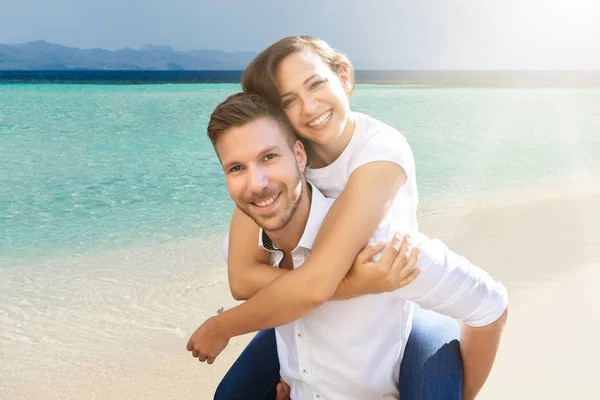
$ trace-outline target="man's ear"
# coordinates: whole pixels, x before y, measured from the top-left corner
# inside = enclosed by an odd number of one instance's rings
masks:
[[[304,173],[307,165],[307,155],[304,146],[300,140],[296,140],[293,150],[296,158],[299,169],[301,173]]]

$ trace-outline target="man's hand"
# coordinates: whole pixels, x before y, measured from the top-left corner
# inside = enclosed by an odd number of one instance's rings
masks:
[[[229,338],[218,332],[215,325],[215,317],[211,317],[202,324],[191,336],[187,344],[187,350],[192,352],[193,356],[198,358],[202,362],[207,361],[208,364],[212,364],[216,358],[228,344],[230,338]]]
[[[290,400],[291,390],[289,385],[281,378],[276,387],[276,400]]]
[[[419,253],[419,249],[415,248],[409,257],[409,249],[408,238],[406,235],[400,242],[400,237],[396,233],[391,243],[380,260],[376,262],[373,261],[373,257],[384,249],[386,243],[376,243],[366,247],[357,256],[351,269],[345,278],[348,284],[353,287],[357,294],[376,294],[386,292],[390,292],[410,284],[418,275],[420,270],[415,267]]]

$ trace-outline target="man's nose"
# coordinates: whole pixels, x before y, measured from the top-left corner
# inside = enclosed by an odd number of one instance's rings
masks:
[[[261,168],[256,168],[251,170],[250,177],[250,190],[255,193],[260,193],[263,189],[267,187],[269,183],[269,180],[265,171]]]

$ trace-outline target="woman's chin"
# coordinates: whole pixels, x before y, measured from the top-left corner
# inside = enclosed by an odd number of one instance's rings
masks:
[[[308,141],[313,144],[322,146],[329,145],[335,143],[335,141],[339,139],[340,135],[341,134],[337,134],[330,129],[319,132],[301,132],[300,136],[304,139]]]

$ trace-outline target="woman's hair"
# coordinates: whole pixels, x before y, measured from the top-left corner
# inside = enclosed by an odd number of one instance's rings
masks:
[[[280,40],[268,47],[252,60],[245,70],[242,76],[242,87],[244,92],[249,93],[256,93],[264,97],[273,104],[280,106],[280,96],[276,86],[275,75],[275,71],[280,62],[289,55],[306,49],[312,51],[321,57],[325,63],[329,65],[332,71],[338,75],[343,71],[347,73],[351,83],[351,87],[349,95],[353,92],[355,85],[355,80],[353,67],[347,57],[331,48],[325,41],[308,36],[291,36]]]

